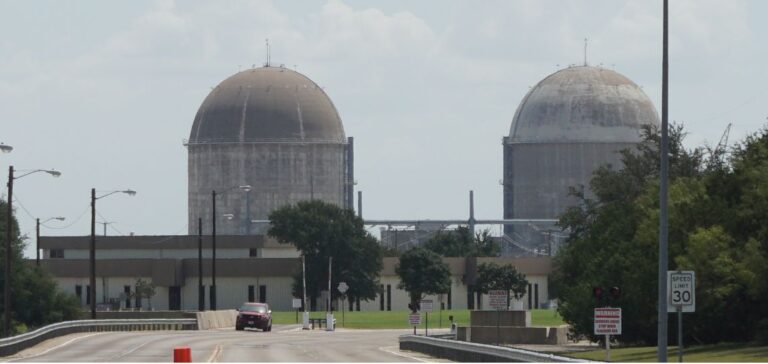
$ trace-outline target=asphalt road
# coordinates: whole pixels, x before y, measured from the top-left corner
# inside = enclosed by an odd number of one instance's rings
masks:
[[[75,334],[50,340],[11,357],[2,358],[2,362],[173,362],[173,348],[187,346],[191,348],[193,362],[445,362],[419,353],[399,350],[397,336],[408,333],[408,330],[361,330],[341,329],[331,332],[316,330],[302,330],[296,325],[284,326],[274,326],[272,332],[253,331],[237,332],[232,329],[193,331],[108,332]]]

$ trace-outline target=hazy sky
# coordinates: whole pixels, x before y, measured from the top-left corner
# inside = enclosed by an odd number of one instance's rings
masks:
[[[6,182],[9,164],[18,170],[54,168],[62,172],[61,179],[38,173],[15,181],[14,197],[22,232],[34,237],[34,217],[66,216],[67,222],[48,221],[42,235],[89,235],[90,188],[102,191],[131,188],[139,192],[135,197],[116,195],[97,201],[98,221],[111,221],[108,234],[186,234],[187,190],[187,152],[183,145],[198,107],[213,87],[233,73],[265,62],[265,38],[271,39],[273,63],[297,69],[325,88],[338,109],[347,135],[355,137],[355,177],[364,195],[364,215],[368,218],[467,218],[468,190],[474,190],[477,218],[502,218],[502,137],[507,135],[516,107],[530,87],[559,68],[583,62],[584,38],[589,38],[588,63],[618,70],[642,87],[660,111],[661,55],[661,0],[532,1],[205,1],[0,1],[0,142],[14,146],[14,152],[0,155],[0,178]],[[670,120],[683,122],[689,132],[688,145],[716,144],[728,123],[733,123],[731,142],[765,126],[768,113],[768,22],[768,0],[671,0]]]

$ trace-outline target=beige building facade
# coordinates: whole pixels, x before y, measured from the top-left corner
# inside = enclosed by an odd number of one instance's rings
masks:
[[[100,310],[136,309],[169,310],[198,310],[200,272],[202,272],[206,310],[210,307],[210,290],[212,278],[212,250],[210,237],[185,236],[133,236],[97,237],[95,299]],[[262,235],[217,235],[216,258],[217,309],[237,308],[245,301],[268,302],[273,310],[282,311],[292,310],[292,278],[301,272],[300,254],[292,245],[281,244]],[[436,309],[486,309],[487,298],[473,291],[478,265],[487,262],[511,264],[527,278],[530,284],[527,294],[512,305],[525,308],[539,308],[548,306],[548,278],[552,269],[551,257],[502,257],[496,258],[443,258],[450,268],[452,284],[450,293],[426,298],[433,300]],[[81,303],[86,306],[92,291],[89,285],[89,236],[74,237],[41,237],[40,245],[43,250],[42,267],[53,275],[60,288],[79,297]],[[380,276],[380,289],[376,299],[352,303],[351,309],[369,311],[406,310],[409,302],[407,292],[397,288],[399,279],[394,271],[399,259],[386,256]],[[138,278],[155,285],[155,295],[140,302],[130,298],[130,293],[135,292]],[[320,298],[316,310],[326,310],[323,298]],[[340,309],[341,302],[335,302],[334,309]],[[198,262],[202,255],[202,267]]]

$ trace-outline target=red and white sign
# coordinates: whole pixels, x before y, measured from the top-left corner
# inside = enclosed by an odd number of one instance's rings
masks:
[[[410,325],[414,325],[414,326],[422,324],[421,323],[421,315],[419,314],[410,314],[409,317],[409,321]]]
[[[620,335],[622,330],[621,308],[602,307],[604,308],[594,308],[594,335]]]
[[[488,292],[489,298],[489,304],[490,308],[497,310],[506,310],[508,307],[508,292],[505,290],[491,290]]]

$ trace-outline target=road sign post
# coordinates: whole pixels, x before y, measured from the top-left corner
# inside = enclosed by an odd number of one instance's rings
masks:
[[[425,336],[428,336],[428,313],[433,311],[433,300],[421,300],[419,304],[420,310],[420,311],[425,312]]]
[[[419,324],[420,326],[421,319],[421,315],[418,313],[413,313],[409,314],[409,324],[413,326],[414,330],[414,335],[416,335],[416,328]]]
[[[298,325],[298,316],[299,308],[300,310],[302,304],[302,300],[299,298],[293,298],[292,303],[292,308],[296,309],[296,322]]]
[[[610,335],[620,335],[622,330],[622,321],[621,308],[602,307],[594,309],[594,335],[605,335],[606,361],[610,361]]]
[[[497,345],[501,346],[500,345],[500,311],[508,309],[509,305],[508,300],[508,292],[505,290],[491,290],[488,292],[489,296],[489,306],[497,311],[496,330]]]
[[[341,281],[337,287],[338,291],[342,294],[341,306],[342,312],[342,327],[345,327],[345,313],[344,315],[345,310],[344,309],[346,297],[345,294],[349,288],[349,286],[345,283],[347,282]]]
[[[682,317],[682,313],[687,312],[695,312],[695,271],[681,271],[667,271],[668,303],[668,312],[676,311],[678,315],[678,361],[682,363],[683,357],[683,331],[682,327],[683,323]]]

